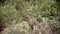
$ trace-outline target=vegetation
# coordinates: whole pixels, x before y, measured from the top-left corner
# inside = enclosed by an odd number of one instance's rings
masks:
[[[28,24],[29,22],[28,23],[25,23],[26,21],[25,21],[26,19],[29,20],[27,16],[30,13],[33,15],[33,17],[35,17],[36,19],[39,22],[39,25],[37,26],[42,27],[42,31],[44,28],[45,27],[45,29],[46,29],[46,25],[47,25],[48,28],[51,25],[55,27],[55,29],[52,26],[53,30],[56,30],[56,32],[55,33],[58,32],[58,34],[59,34],[60,31],[59,30],[60,30],[60,27],[59,27],[60,26],[60,23],[59,23],[60,22],[60,15],[59,15],[60,14],[60,7],[59,6],[60,6],[60,0],[0,0],[0,21],[8,27],[6,28],[7,29],[2,31],[2,34],[6,33],[6,34],[29,34],[30,33],[30,34],[37,34],[35,33],[37,31],[33,30],[33,33],[32,33],[32,30],[30,30],[30,27],[29,24]],[[21,31],[21,30],[24,30],[24,31]],[[48,24],[50,24],[49,26]],[[46,34],[48,34],[47,32]],[[49,34],[51,34],[50,32]],[[32,18],[29,18],[32,19]],[[47,31],[47,30],[44,30]],[[15,29],[15,28],[17,28]],[[49,30],[49,28],[48,29]],[[6,31],[7,30],[7,32]],[[2,18],[1,18],[2,17]],[[34,20],[34,19],[33,19]],[[24,22],[24,23],[23,22]],[[47,24],[46,24],[47,23]],[[22,25],[21,24],[22,24]],[[45,24],[45,25],[44,25]],[[37,28],[38,28],[38,27]],[[51,28],[51,27],[50,27]],[[39,31],[38,31],[39,32]]]

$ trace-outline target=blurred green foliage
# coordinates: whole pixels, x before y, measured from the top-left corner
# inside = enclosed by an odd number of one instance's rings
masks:
[[[58,13],[57,8],[57,4],[55,0],[5,0],[5,1],[4,5],[0,5],[0,16],[3,17],[4,21],[9,24],[12,24],[14,21],[14,25],[15,23],[19,23],[23,20],[21,19],[25,17],[22,17],[30,12],[40,21],[42,21],[42,18],[47,17],[45,18],[51,19],[55,18],[58,14],[56,13]],[[2,4],[3,4],[3,3],[2,2]]]
[[[0,20],[3,24],[6,23],[7,24],[7,26],[10,26],[10,28],[6,28],[8,31],[6,32],[6,31],[5,32],[2,32],[4,34],[6,33],[8,34],[9,33],[9,34],[20,34],[21,33],[21,34],[28,34],[28,33],[31,33],[32,31],[30,32],[30,30],[29,30],[29,25],[27,23],[23,22],[21,26],[21,23],[23,20],[22,19],[25,18],[25,17],[28,13],[30,13],[34,16],[39,20],[39,22],[42,22],[40,23],[41,27],[43,27],[42,29],[47,26],[46,25],[48,26],[49,24],[46,24],[47,22],[46,21],[48,21],[48,23],[52,23],[53,26],[56,26],[57,28],[59,27],[60,28],[60,25],[59,22],[57,20],[54,20],[55,18],[59,19],[60,22],[60,3],[59,2],[60,0],[2,0],[0,1]],[[17,24],[18,23],[18,25],[16,27],[15,24]],[[22,29],[26,31],[21,31]],[[49,20],[51,20],[50,22]],[[10,32],[9,30],[11,30]],[[28,26],[28,28],[27,27]],[[57,26],[59,26],[57,27]],[[7,32],[9,32],[7,33]],[[4,23],[3,22],[4,22]],[[44,27],[43,27],[44,26]],[[26,28],[25,27],[26,27]]]

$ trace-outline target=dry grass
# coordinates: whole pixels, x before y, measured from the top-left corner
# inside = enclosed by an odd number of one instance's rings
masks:
[[[31,14],[30,17],[27,17],[31,19],[28,19],[29,20],[28,22],[27,21],[22,21],[21,23],[16,24],[10,27],[5,28],[2,32],[1,32],[2,34],[56,34],[56,31],[55,30],[56,30],[56,28],[54,28],[54,26],[55,24],[53,25],[53,23],[55,23],[54,20],[52,24],[52,21],[49,21],[48,19],[45,19],[45,20],[44,19],[42,23],[40,22],[40,23],[38,23],[37,25],[35,25],[35,22],[37,23],[36,21],[38,20],[34,16],[31,17]],[[34,25],[32,26],[33,27],[33,31],[30,26],[31,26],[31,24]],[[35,20],[35,21],[31,21],[31,24],[30,24],[30,21],[32,19],[32,20]],[[33,19],[32,17],[34,17]],[[57,23],[57,21],[56,22]],[[35,19],[36,19],[36,20]],[[33,24],[34,23],[34,24]]]

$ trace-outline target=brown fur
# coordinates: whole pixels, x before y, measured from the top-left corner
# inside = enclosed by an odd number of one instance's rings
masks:
[[[32,30],[34,25],[35,26],[38,25],[39,21],[30,13],[26,15],[26,18],[28,19],[25,19],[28,23]]]

